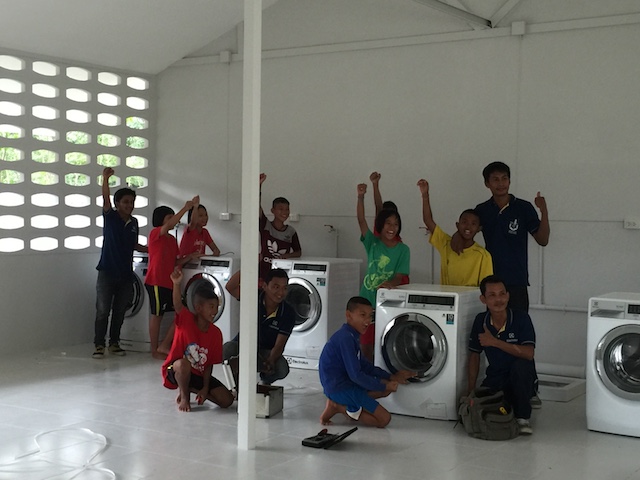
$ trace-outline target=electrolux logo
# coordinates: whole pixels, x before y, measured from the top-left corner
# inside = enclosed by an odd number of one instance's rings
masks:
[[[285,357],[289,365],[302,365],[309,366],[310,364],[308,360],[304,359],[300,359],[293,357]]]

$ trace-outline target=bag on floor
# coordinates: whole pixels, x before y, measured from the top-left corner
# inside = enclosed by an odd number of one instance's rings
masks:
[[[506,440],[511,439],[519,435],[519,429],[512,408],[504,400],[503,391],[493,392],[486,388],[481,387],[476,389],[467,397],[463,397],[459,410],[460,419],[465,429],[470,436],[481,439],[490,440]]]

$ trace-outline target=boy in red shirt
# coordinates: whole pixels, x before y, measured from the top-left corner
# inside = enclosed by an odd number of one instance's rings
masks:
[[[180,287],[183,274],[179,269],[175,269],[170,276],[173,284],[172,295],[176,315],[175,322],[175,332],[170,352],[162,367],[163,383],[166,388],[180,390],[176,400],[180,411],[189,412],[191,408],[190,401],[190,393],[195,393],[197,404],[202,405],[206,399],[223,408],[229,407],[234,401],[233,395],[219,380],[212,376],[213,364],[222,363],[222,334],[219,328],[212,323],[218,311],[219,300],[210,284],[204,281],[196,287],[193,296],[193,313],[183,306]]]
[[[179,255],[183,257],[192,253],[197,253],[205,255],[207,246],[211,249],[213,256],[219,256],[221,252],[211,237],[209,232],[205,227],[208,222],[208,214],[207,209],[203,205],[199,204],[199,195],[193,198],[194,203],[193,207],[189,210],[187,219],[189,223],[187,228],[184,232],[180,242]]]

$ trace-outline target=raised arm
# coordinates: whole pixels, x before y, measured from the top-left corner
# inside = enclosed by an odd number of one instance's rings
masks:
[[[548,215],[548,211],[546,202],[545,197],[541,196],[540,192],[538,192],[536,198],[534,199],[535,205],[539,208],[541,216],[540,223],[538,230],[533,234],[533,236],[537,243],[541,246],[546,246],[548,243],[550,235],[550,227]]]
[[[261,173],[259,179],[259,198],[260,202],[259,209],[259,216],[261,220],[265,215],[261,204],[262,186],[267,177],[265,173]]]
[[[197,195],[192,199],[193,205],[191,209],[191,219],[189,223],[188,228],[190,230],[194,230],[197,226],[199,219],[199,210],[198,212],[200,198],[199,200],[199,195]]]
[[[181,291],[181,283],[183,276],[182,271],[177,267],[170,275],[173,285],[172,293],[172,297],[175,313],[179,313],[183,308]]]
[[[187,201],[181,210],[172,216],[166,223],[162,225],[160,235],[165,235],[176,226],[184,214],[192,207],[195,200],[197,196],[194,199]]]
[[[110,198],[109,177],[113,176],[114,172],[113,168],[107,167],[103,169],[102,178],[102,187],[103,207],[103,211],[107,212],[112,209],[112,206]]]
[[[422,199],[422,207],[423,221],[430,232],[433,234],[436,224],[433,218],[432,211],[430,203],[429,190],[429,186],[428,182],[424,179],[420,179],[417,183],[421,193]]]
[[[378,172],[372,172],[369,178],[372,184],[373,188],[373,196],[375,207],[375,216],[377,216],[382,209],[383,203],[382,197],[379,188],[379,181],[382,175]]]
[[[364,197],[366,192],[367,186],[365,183],[362,183],[357,185],[357,218],[361,234],[364,238],[369,229],[365,216],[364,201]]]

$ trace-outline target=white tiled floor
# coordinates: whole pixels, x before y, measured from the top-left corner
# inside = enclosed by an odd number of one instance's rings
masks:
[[[316,450],[301,446],[301,439],[322,429],[317,420],[325,402],[316,372],[296,370],[285,380],[285,409],[274,418],[257,420],[257,450],[247,452],[236,449],[237,412],[204,405],[185,415],[175,408],[175,393],[161,387],[160,363],[143,354],[130,353],[125,357],[109,357],[100,361],[91,359],[91,344],[29,356],[3,358],[0,388],[0,479],[40,480],[44,478],[89,480],[114,478],[110,471],[119,479],[185,479],[189,478],[322,480],[331,479],[521,479],[640,480],[640,439],[590,432],[586,429],[584,396],[568,403],[545,402],[542,410],[533,412],[534,435],[505,442],[489,442],[470,438],[452,422],[396,416],[385,430],[363,427],[333,450]],[[337,418],[330,431],[343,432],[350,426],[344,418]],[[44,432],[38,439],[40,451],[15,461],[16,455],[24,455],[36,449],[35,436]],[[91,432],[105,436],[108,444],[104,450],[99,438],[90,437]],[[97,456],[83,467],[96,452]]]

